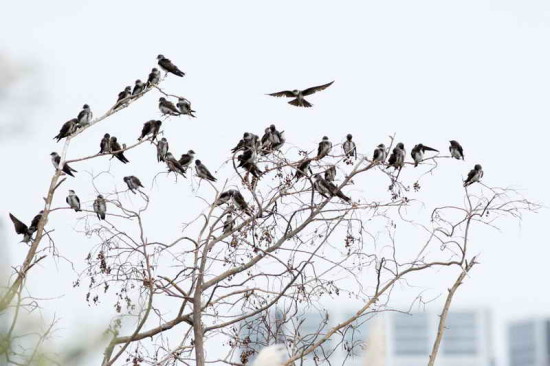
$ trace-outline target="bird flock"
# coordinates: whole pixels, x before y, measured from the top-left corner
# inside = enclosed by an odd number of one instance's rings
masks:
[[[265,172],[258,165],[258,156],[265,156],[279,151],[286,141],[284,131],[279,131],[273,123],[264,130],[262,137],[247,131],[231,151],[237,168],[245,170],[244,182],[248,183],[248,176],[253,176],[250,185],[253,189],[257,182]],[[195,152],[190,150],[178,159],[171,153],[168,141],[165,137],[157,139],[162,125],[162,120],[150,120],[144,123],[138,141],[148,140],[156,145],[157,162],[166,164],[168,172],[185,177],[194,162],[196,177],[213,183],[218,180],[199,159],[195,159]],[[351,203],[351,198],[343,193],[335,184],[336,176],[336,167],[332,165],[322,172],[313,173],[310,165],[312,161],[321,161],[333,151],[333,144],[327,136],[323,136],[318,145],[317,153],[313,158],[306,157],[292,165],[295,169],[294,178],[298,180],[307,178],[311,180],[313,190],[327,199],[337,197],[347,203]],[[227,211],[223,229],[224,234],[230,232],[234,226],[233,214],[235,209],[253,217],[253,213],[242,194],[236,189],[230,189],[221,193],[214,202],[215,207],[225,204],[232,206]],[[399,141],[391,151],[382,143],[375,148],[369,163],[400,171],[405,165],[406,153],[404,144]],[[137,79],[133,88],[128,86],[120,93],[111,111],[116,111],[160,83],[162,75],[159,69],[155,67],[151,71],[145,83]],[[85,104],[76,117],[64,123],[59,132],[54,138],[58,142],[91,124],[93,119],[93,114],[89,105]],[[163,117],[188,115],[197,118],[189,100],[179,96],[176,104],[164,97],[159,97],[158,108]],[[326,89],[335,82],[329,83],[301,90],[288,90],[267,94],[268,96],[293,98],[289,103],[295,107],[313,107],[304,97]],[[126,165],[131,161],[123,154],[127,149],[127,145],[119,143],[116,136],[105,133],[100,142],[100,149],[98,155],[110,155]],[[10,218],[14,225],[16,233],[23,236],[23,243],[31,241],[41,219],[43,210],[32,219],[30,226],[25,224],[10,213]],[[358,158],[357,148],[352,135],[348,134],[341,146],[343,155],[348,163]],[[158,65],[164,73],[182,77],[186,74],[167,58],[162,55],[157,55]],[[422,144],[416,144],[410,152],[415,167],[424,160],[427,152],[440,152],[436,149]],[[74,177],[77,171],[65,162],[61,165],[61,156],[56,152],[51,152],[51,160],[55,170],[61,170],[62,174]],[[93,202],[93,210],[99,220],[105,220],[107,213],[107,201],[100,193]],[[463,182],[464,188],[480,180],[483,176],[483,168],[477,163]],[[131,193],[137,194],[144,186],[136,176],[125,176],[123,180]],[[462,146],[456,140],[450,140],[449,152],[452,158],[464,160],[464,152]],[[68,207],[81,212],[81,202],[74,190],[69,190],[66,200]]]

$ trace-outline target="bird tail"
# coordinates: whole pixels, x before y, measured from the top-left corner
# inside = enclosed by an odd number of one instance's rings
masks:
[[[186,74],[180,70],[176,70],[175,69],[174,74],[180,77],[182,77]]]
[[[297,98],[296,98],[289,102],[288,103],[290,104],[299,107],[305,107],[307,108],[312,107],[312,104],[307,101],[308,100]]]
[[[338,197],[349,203],[351,200],[351,198],[347,196],[340,191],[338,191],[337,194]]]
[[[253,364],[253,366],[281,366],[284,364],[286,357],[286,352],[283,344],[278,344],[276,345],[272,345],[264,348],[260,351]]]
[[[437,150],[437,149],[426,146],[424,146],[424,150],[428,151],[432,151],[439,152],[439,150]]]

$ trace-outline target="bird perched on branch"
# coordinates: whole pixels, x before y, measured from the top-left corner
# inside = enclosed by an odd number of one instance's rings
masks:
[[[177,76],[182,77],[186,74],[183,72],[167,58],[166,58],[161,54],[157,56],[158,61],[158,65],[167,73],[171,73]]]
[[[323,90],[327,88],[332,85],[334,81],[323,85],[312,87],[302,90],[287,90],[268,94],[269,96],[295,98],[288,103],[295,106],[300,107],[312,107],[312,104],[305,100],[304,97],[315,93]]]
[[[248,132],[243,133],[243,137],[238,143],[231,151],[232,153],[236,153],[238,151],[243,150],[247,148],[252,148],[254,143],[253,140],[253,134],[252,134]]]
[[[152,135],[152,137],[151,142],[155,140],[162,124],[162,121],[158,120],[151,120],[144,123],[140,137],[137,139],[140,141],[148,135]]]
[[[386,148],[384,144],[379,144],[375,150],[374,151],[372,161],[374,163],[384,163],[387,157],[387,153]]]
[[[157,85],[160,81],[160,76],[161,78],[160,72],[157,68],[153,68],[151,72],[148,77],[147,84],[146,83],[147,88],[150,88]]]
[[[97,216],[100,220],[105,220],[106,214],[106,202],[103,196],[99,194],[93,204],[93,209]]]
[[[169,150],[169,144],[166,138],[163,137],[157,144],[157,158],[158,162],[164,162],[167,154]]]
[[[180,97],[177,104],[176,105],[179,111],[182,115],[189,115],[192,117],[197,117],[192,113],[196,113],[197,112],[193,110],[191,106],[191,102],[185,98],[181,97]]]
[[[124,182],[127,184],[128,188],[132,193],[136,194],[136,191],[139,191],[139,188],[144,188],[140,180],[135,176],[127,176],[123,178]]]
[[[106,133],[102,139],[100,143],[100,150],[99,154],[104,154],[109,153],[111,152],[110,141],[110,134],[108,133]]]
[[[177,174],[181,174],[184,178],[185,176],[185,169],[180,163],[170,152],[167,152],[164,159],[168,168],[169,172],[173,172]]]
[[[179,163],[181,164],[185,171],[187,171],[187,170],[194,159],[195,153],[193,150],[189,150],[186,154],[182,154],[180,158]]]
[[[346,141],[342,144],[343,151],[346,157],[351,158],[357,158],[357,152],[356,145],[354,141],[352,141],[353,136],[349,133],[346,137]]]
[[[129,160],[125,157],[124,152],[124,148],[119,144],[117,139],[115,136],[111,136],[110,141],[110,151],[113,155],[115,157],[120,161],[125,164],[129,162]]]
[[[334,182],[336,177],[336,167],[333,165],[327,169],[324,174],[324,178],[329,182]]]
[[[223,234],[226,234],[232,231],[234,227],[234,223],[235,223],[233,218],[231,212],[228,212],[226,216],[226,219],[223,224]]]
[[[417,167],[420,162],[424,159],[424,154],[426,151],[430,151],[439,152],[438,150],[424,145],[422,144],[416,144],[411,151],[411,155],[415,163],[414,166]]]
[[[336,185],[324,179],[320,174],[316,174],[314,178],[315,178],[314,187],[323,197],[328,198],[336,196],[347,202],[351,202],[351,199],[340,191]]]
[[[464,187],[466,187],[476,182],[479,182],[482,177],[483,177],[484,173],[481,165],[480,164],[476,164],[473,169],[469,172],[467,177],[465,181],[464,182]]]
[[[230,190],[225,191],[220,194],[214,203],[214,207],[216,207],[226,203],[229,203],[232,198],[233,195],[235,190],[234,189],[230,189]]]
[[[280,344],[275,345],[267,346],[260,351],[256,357],[252,366],[283,366],[287,357],[284,345]]]
[[[84,104],[82,109],[79,113],[77,117],[78,124],[78,128],[82,128],[87,126],[92,121],[93,117],[93,113],[90,108],[88,104]]]
[[[181,114],[174,104],[170,101],[163,97],[162,97],[160,98],[159,99],[159,109],[163,115],[179,116]]]
[[[67,137],[71,135],[77,130],[78,124],[78,119],[74,118],[63,124],[59,132],[53,139],[57,139],[57,143],[58,142],[62,139]]]
[[[266,128],[265,132],[261,140],[261,147],[264,154],[270,152],[280,149],[285,143],[284,131],[278,131],[275,125],[271,124],[268,128]]]
[[[204,179],[214,182],[218,180],[210,173],[210,172],[204,164],[199,160],[195,160],[195,165],[196,165],[195,169],[198,177]]]
[[[60,169],[61,156],[56,152],[53,152],[50,154],[52,163],[55,168],[56,169]],[[66,163],[64,163],[62,168],[61,169],[64,173],[73,177],[75,177],[74,176],[73,172],[77,172],[76,170],[72,168]]]
[[[400,142],[396,146],[393,150],[392,153],[389,158],[388,163],[389,164],[387,168],[392,167],[395,169],[401,169],[404,165],[406,153],[404,146],[404,144]]]
[[[323,158],[329,154],[332,149],[332,144],[327,136],[323,136],[322,140],[318,145],[318,150],[317,154],[316,159],[319,160]]]
[[[136,79],[134,87],[132,91],[132,96],[136,96],[143,92],[146,88],[146,84],[144,83],[139,79]]]
[[[116,109],[127,103],[132,95],[132,88],[128,85],[123,91],[118,94],[118,97],[113,109]]]
[[[77,212],[81,211],[81,206],[79,197],[76,194],[74,190],[69,190],[69,194],[66,198],[66,202],[69,206],[69,207],[73,209]]]
[[[459,160],[461,159],[464,160],[464,155],[462,146],[455,140],[451,140],[450,142],[449,151],[452,157]]]
[[[43,211],[40,211],[33,219],[29,227],[22,222],[13,215],[9,213],[10,218],[14,226],[15,232],[19,235],[23,235],[22,242],[27,243],[32,239],[32,236],[37,230],[38,225],[42,217]]]
[[[312,173],[310,166],[311,160],[312,159],[306,158],[297,166],[297,170],[294,176],[296,180],[298,180],[303,177],[308,175],[308,171],[310,175]]]

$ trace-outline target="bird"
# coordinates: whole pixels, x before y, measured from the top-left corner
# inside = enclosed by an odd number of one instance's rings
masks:
[[[199,160],[195,160],[195,162],[196,168],[195,166],[196,172],[198,177],[204,179],[214,182],[218,180],[210,173],[210,172],[204,164]]]
[[[174,104],[170,101],[163,97],[159,98],[159,108],[162,114],[165,115],[179,116],[181,114]]]
[[[244,149],[243,153],[238,156],[237,159],[239,163],[238,167],[242,167],[246,164],[251,163],[255,163],[257,158],[257,155],[254,149],[248,147]]]
[[[132,96],[136,96],[143,92],[146,88],[146,84],[144,83],[139,79],[136,79],[134,87],[132,91]]]
[[[63,124],[59,132],[53,139],[57,139],[57,143],[58,142],[62,139],[67,137],[74,133],[77,129],[78,123],[78,119],[74,118]]]
[[[344,142],[342,146],[344,154],[349,158],[353,158],[351,157],[357,158],[357,151],[355,142],[351,140],[353,138],[352,134],[348,134],[346,137],[346,141]]]
[[[169,172],[173,172],[177,175],[178,173],[185,177],[185,169],[173,155],[169,152],[167,152],[164,158],[164,160],[168,168]]]
[[[284,344],[275,344],[264,348],[260,351],[256,357],[252,366],[283,366],[287,357]]]
[[[312,87],[302,90],[298,90],[296,89],[292,91],[288,90],[267,94],[270,96],[279,97],[284,97],[295,98],[287,103],[299,107],[312,107],[312,104],[305,100],[304,97],[315,93],[323,90],[327,88],[332,85],[334,81],[318,86]]]
[[[53,152],[50,154],[52,163],[55,168],[56,169],[60,169],[61,156],[56,152]],[[64,173],[73,177],[75,177],[74,176],[73,172],[77,172],[76,170],[72,168],[66,163],[64,163],[62,168],[61,169]]]
[[[132,96],[132,88],[129,86],[127,86],[123,91],[118,94],[118,97],[113,109],[116,109],[120,107],[128,101],[128,98]]]
[[[110,153],[111,151],[110,138],[110,134],[108,133],[106,133],[102,139],[100,143],[100,150],[99,154],[103,154]]]
[[[297,170],[294,176],[296,180],[298,180],[303,177],[306,176],[308,171],[311,175],[312,173],[310,166],[311,160],[312,159],[306,158],[297,166]]]
[[[285,142],[284,131],[278,131],[275,125],[271,124],[268,128],[266,128],[265,132],[261,140],[261,146],[264,153],[274,151],[280,149]]]
[[[158,65],[167,73],[171,73],[177,76],[182,77],[186,74],[183,72],[175,65],[168,59],[163,56],[163,55],[159,54],[157,57],[158,61]]]
[[[230,212],[226,214],[226,219],[223,224],[223,234],[225,234],[229,233],[233,230],[234,226],[234,221],[231,213]]]
[[[152,135],[151,142],[155,140],[162,124],[162,121],[158,120],[150,120],[144,123],[140,137],[137,139],[140,141],[148,135]]]
[[[192,117],[197,117],[192,113],[196,113],[197,112],[193,110],[191,106],[191,102],[185,98],[181,97],[180,97],[176,105],[178,109],[181,113],[183,115],[189,115]]]
[[[239,190],[233,190],[232,193],[231,198],[233,203],[237,208],[237,209],[241,210],[251,216],[250,208],[242,195]]]
[[[69,190],[69,193],[67,197],[66,198],[66,202],[69,206],[71,208],[75,210],[75,212],[77,212],[81,211],[81,206],[79,197],[76,195],[74,190]]]
[[[372,161],[374,163],[381,163],[385,162],[387,155],[386,146],[382,143],[377,146],[377,147],[374,151]]]
[[[464,155],[462,146],[455,140],[451,140],[450,142],[449,151],[452,157],[459,160],[461,159],[464,160]]]
[[[263,173],[262,172],[258,167],[256,163],[257,162],[250,161],[252,162],[247,162],[242,165],[242,168],[253,176],[254,178],[259,179]]]
[[[130,162],[125,156],[123,150],[125,149],[118,142],[116,137],[115,136],[111,136],[110,141],[110,146],[111,154],[112,152],[114,157],[115,157],[120,161],[125,164],[129,162]]]
[[[484,173],[481,165],[480,164],[476,164],[473,169],[469,172],[467,177],[465,181],[464,182],[464,187],[466,187],[476,182],[479,182],[482,177],[483,177]]]
[[[78,124],[78,128],[82,128],[87,126],[92,121],[93,117],[93,113],[90,108],[88,104],[84,104],[82,109],[79,113],[77,117]]]
[[[328,198],[336,196],[349,203],[351,199],[340,191],[333,183],[328,181],[321,176],[321,174],[316,174],[315,176],[314,187],[323,197]]]
[[[323,158],[329,154],[332,149],[332,144],[327,136],[323,136],[322,141],[319,143],[318,148],[316,159],[319,160]]]
[[[192,162],[193,162],[195,153],[193,150],[189,150],[186,154],[182,154],[180,158],[179,163],[181,164],[185,171],[187,171],[188,168]]]
[[[144,188],[140,180],[135,176],[127,176],[123,178],[124,182],[127,184],[128,188],[132,193],[136,194],[136,190],[139,190],[139,188]]]
[[[404,144],[400,142],[396,146],[393,150],[392,153],[389,158],[388,163],[389,164],[387,168],[392,167],[394,167],[394,169],[401,169],[404,165],[405,157],[406,153],[405,151]]]
[[[15,232],[19,235],[23,235],[23,237],[22,242],[26,243],[30,242],[33,233],[26,224],[25,224],[14,216],[13,214],[9,213],[10,218],[14,226]]]
[[[160,71],[156,68],[152,68],[152,70],[148,77],[147,84],[146,83],[147,88],[151,88],[152,86],[157,85],[160,81]]]
[[[106,214],[106,202],[103,196],[99,194],[93,204],[93,208],[99,220],[105,220]]]
[[[327,169],[324,174],[324,177],[326,181],[330,182],[334,182],[336,177],[336,167],[333,165]]]
[[[169,150],[169,144],[166,138],[163,137],[157,144],[157,158],[158,162],[164,162],[167,154]]]
[[[213,205],[216,207],[229,202],[232,198],[233,195],[235,191],[234,189],[230,189],[221,193],[216,200]]]
[[[253,143],[252,136],[252,134],[248,132],[243,133],[243,137],[238,143],[231,151],[232,153],[236,153],[238,151],[243,150],[248,147],[252,147]]]
[[[422,144],[416,144],[411,151],[411,155],[415,163],[414,166],[417,167],[419,163],[423,160],[425,151],[430,151],[439,152],[438,150],[424,145]]]

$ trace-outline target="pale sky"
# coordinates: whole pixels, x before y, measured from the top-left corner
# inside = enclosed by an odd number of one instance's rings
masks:
[[[483,164],[487,185],[518,187],[529,199],[546,204],[550,201],[545,159],[550,116],[550,3],[542,0],[390,1],[330,1],[268,2],[106,1],[10,2],[0,22],[0,56],[26,69],[33,83],[24,83],[7,95],[20,101],[22,96],[31,96],[17,111],[9,110],[10,124],[22,123],[24,132],[1,140],[0,152],[6,175],[2,181],[0,216],[3,228],[2,241],[10,264],[20,263],[24,251],[9,222],[8,212],[29,221],[40,208],[53,170],[48,153],[63,147],[52,140],[62,123],[74,116],[86,102],[98,116],[112,105],[121,90],[138,78],[145,79],[160,52],[174,61],[188,75],[183,79],[169,77],[163,87],[192,101],[199,119],[175,119],[166,124],[172,147],[180,154],[192,148],[211,170],[217,170],[228,155],[228,151],[245,130],[260,132],[272,122],[286,132],[289,142],[313,149],[324,134],[339,143],[349,131],[354,134],[359,150],[369,155],[375,146],[394,133],[409,146],[421,142],[446,150],[448,140],[455,139],[463,144],[467,161],[452,169],[464,176],[475,163]],[[549,249],[546,231],[550,215],[546,209],[537,215],[528,215],[521,225],[503,225],[501,233],[485,232],[474,239],[482,247],[480,264],[457,294],[456,307],[490,307],[493,311],[499,365],[504,365],[504,331],[508,321],[541,315],[550,317],[550,294],[544,284]],[[63,263],[43,268],[43,275],[28,280],[39,296],[62,297],[44,306],[64,319],[59,341],[67,341],[71,322],[103,329],[110,306],[90,308],[83,301],[83,291],[71,289],[75,274]],[[70,158],[96,152],[101,136],[108,131],[124,142],[135,142],[144,121],[157,116],[157,94],[147,96],[137,104],[76,139],[69,152]],[[74,231],[73,213],[63,211],[50,219],[49,225],[54,227],[58,250],[80,269],[91,245]],[[292,108],[284,100],[267,97],[265,93],[320,84],[336,79],[330,89],[311,97],[312,109]],[[175,225],[182,221],[177,214],[192,214],[192,191],[168,183],[164,192],[177,197],[177,209],[167,199],[157,207],[167,209]],[[112,161],[113,172],[120,176],[132,174],[143,176],[150,188],[150,178],[162,169],[157,166],[143,174],[135,164],[122,165]],[[456,183],[457,175],[428,186],[436,196],[445,197],[446,189]],[[83,178],[70,183],[85,202],[95,196]],[[132,162],[143,161],[154,153],[149,148],[127,154]],[[105,158],[81,168],[97,171],[109,164]],[[55,202],[62,205],[66,190],[70,188],[66,182]]]

